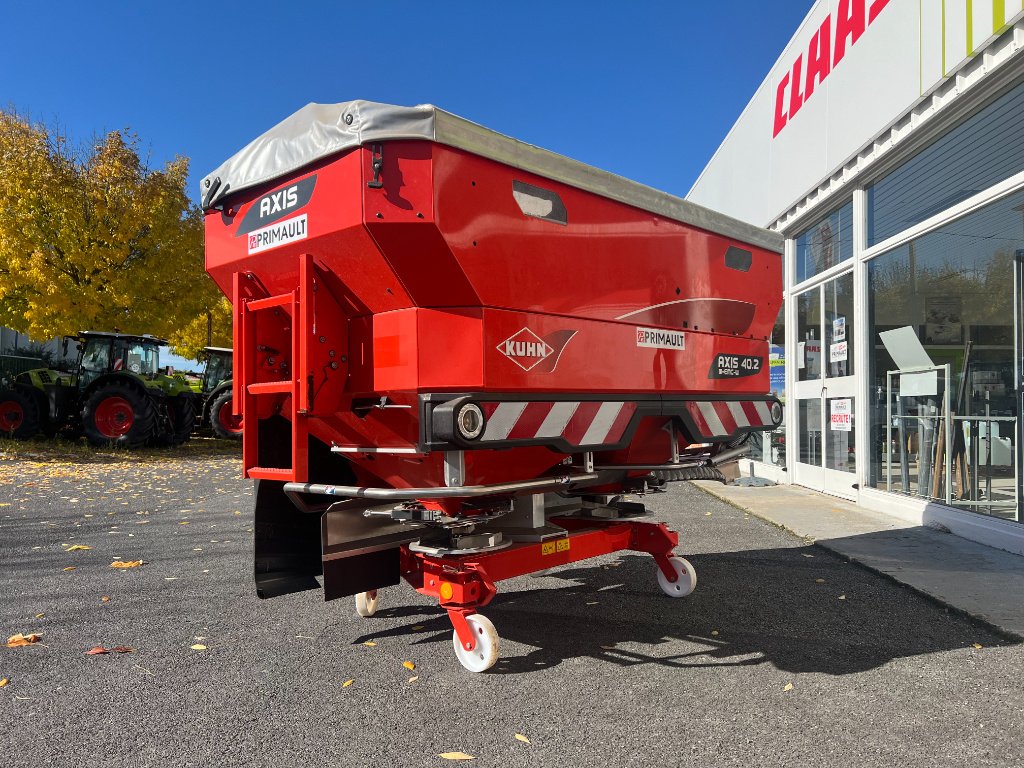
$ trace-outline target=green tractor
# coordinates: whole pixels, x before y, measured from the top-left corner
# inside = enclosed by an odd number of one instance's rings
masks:
[[[188,440],[195,424],[198,400],[185,381],[159,369],[159,348],[168,342],[152,336],[89,331],[65,339],[65,351],[69,340],[78,341],[79,351],[76,373],[68,374],[44,368],[25,371],[15,377],[12,385],[0,391],[0,433],[27,440],[40,432],[50,436],[62,431],[72,434],[84,434],[90,443],[97,446],[115,445],[133,448],[145,445],[176,446]]]
[[[241,440],[242,436],[242,418],[232,414],[232,377],[233,349],[209,346],[204,348],[199,357],[206,360],[206,368],[202,379],[200,393],[203,405],[201,411],[199,425],[210,427],[216,436],[227,439]]]

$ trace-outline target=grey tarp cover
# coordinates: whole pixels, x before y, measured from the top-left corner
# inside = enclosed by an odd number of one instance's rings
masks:
[[[201,198],[207,210],[229,195],[291,174],[316,161],[361,145],[391,140],[414,139],[428,140],[462,149],[532,173],[613,199],[702,229],[781,253],[783,242],[781,236],[654,189],[495,132],[430,105],[404,107],[359,100],[332,104],[310,103],[244,147],[201,181]]]

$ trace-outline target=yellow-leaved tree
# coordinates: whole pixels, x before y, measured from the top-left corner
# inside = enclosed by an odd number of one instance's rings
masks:
[[[197,359],[199,352],[206,346],[232,347],[232,306],[229,300],[221,294],[211,280],[210,284],[216,293],[211,309],[198,316],[168,337],[175,353],[190,359]]]
[[[219,311],[221,295],[204,271],[202,215],[186,194],[188,158],[178,157],[160,169],[149,169],[139,156],[137,136],[113,131],[89,147],[76,148],[62,135],[11,112],[0,112],[0,323],[40,340],[90,329],[171,337],[201,321],[205,341],[207,317]]]

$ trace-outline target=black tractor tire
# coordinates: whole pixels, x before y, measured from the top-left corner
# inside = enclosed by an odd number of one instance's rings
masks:
[[[154,437],[154,444],[163,447],[174,447],[182,444],[189,440],[196,424],[196,404],[194,398],[187,396],[175,396],[167,399],[166,403],[171,423],[169,432]]]
[[[215,435],[220,438],[235,440],[242,440],[242,434],[241,430],[234,430],[229,427],[226,422],[230,423],[230,419],[232,412],[232,393],[230,389],[216,397],[210,407],[209,418],[211,427]]]
[[[37,404],[34,398],[23,392],[14,389],[0,391],[0,436],[21,439],[28,439],[36,435],[40,428],[40,418]]]
[[[82,427],[88,442],[95,446],[115,446],[133,448],[142,447],[152,436],[156,423],[156,410],[149,396],[124,383],[112,382],[97,389],[89,395],[82,411]]]

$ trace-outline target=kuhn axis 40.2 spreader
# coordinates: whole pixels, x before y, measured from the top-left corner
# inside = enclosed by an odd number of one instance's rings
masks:
[[[405,580],[449,611],[456,657],[468,670],[483,671],[496,662],[499,640],[493,625],[476,610],[491,601],[501,580],[625,549],[652,554],[659,585],[670,597],[685,596],[697,583],[692,565],[673,553],[679,537],[620,496],[700,474],[737,450],[751,431],[771,429],[782,421],[781,405],[768,392],[767,340],[781,304],[781,239],[774,234],[501,135],[430,106],[406,108],[356,101],[333,105],[310,104],[248,145],[202,181],[209,272],[234,303],[234,408],[244,419],[244,472],[256,481],[256,584],[263,598],[322,585],[327,599],[354,595],[360,615],[374,614],[380,588]]]

